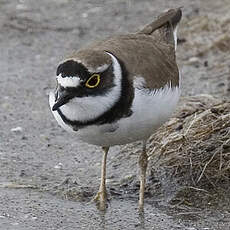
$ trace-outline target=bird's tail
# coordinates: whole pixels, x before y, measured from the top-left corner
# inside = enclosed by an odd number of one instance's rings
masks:
[[[155,32],[154,31],[158,30],[165,40],[166,42],[174,44],[176,50],[177,42],[177,27],[179,22],[180,22],[182,15],[182,13],[181,8],[177,8],[175,9],[171,9],[159,15],[158,18],[151,23],[145,26],[144,28],[137,32],[138,33],[149,35],[151,35]]]

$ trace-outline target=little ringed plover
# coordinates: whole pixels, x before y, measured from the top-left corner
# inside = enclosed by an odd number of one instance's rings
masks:
[[[139,141],[143,141],[143,148],[139,158],[140,174],[140,182],[139,205],[140,209],[143,209],[147,165],[148,161],[146,151],[146,142],[150,135],[165,122],[169,119],[177,104],[180,93],[180,79],[175,52],[177,44],[177,27],[182,15],[181,8],[171,9],[163,13],[151,23],[135,33],[120,35],[116,35],[104,40],[98,41],[71,54],[58,65],[56,75],[57,86],[55,92],[51,92],[49,98],[49,103],[53,114],[59,125],[68,131],[73,132],[78,139],[84,142],[95,145],[101,146],[104,151],[101,173],[101,182],[99,191],[95,198],[98,202],[99,206],[102,210],[106,208],[106,160],[109,147]]]

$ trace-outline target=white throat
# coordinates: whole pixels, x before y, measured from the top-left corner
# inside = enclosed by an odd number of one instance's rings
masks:
[[[109,53],[106,53],[111,56],[112,61],[114,78],[114,87],[105,95],[91,96],[79,98],[74,98],[71,100],[66,104],[60,107],[61,112],[69,119],[73,121],[75,120],[83,122],[94,119],[105,113],[107,111],[117,102],[121,94],[121,83],[122,73],[120,65],[116,57]]]

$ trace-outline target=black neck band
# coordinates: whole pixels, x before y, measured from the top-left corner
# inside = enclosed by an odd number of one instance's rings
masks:
[[[122,77],[121,84],[121,94],[119,98],[111,108],[103,114],[98,117],[94,119],[83,122],[75,120],[74,121],[70,120],[61,112],[60,107],[57,111],[62,119],[64,123],[72,127],[76,131],[87,126],[92,125],[100,125],[108,123],[112,123],[115,122],[121,118],[130,116],[132,114],[131,107],[134,96],[134,92],[133,87],[131,83],[128,79],[128,73],[125,67],[123,62],[117,58],[118,61],[121,67],[121,73]]]

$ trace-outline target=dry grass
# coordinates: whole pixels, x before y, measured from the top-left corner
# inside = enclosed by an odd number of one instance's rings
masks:
[[[182,178],[181,183],[192,186],[198,186],[212,187],[217,185],[217,184],[229,182],[230,176],[230,102],[220,100],[208,95],[198,95],[200,96],[191,97],[181,100],[181,105],[175,117],[158,130],[150,139],[151,144],[150,145],[149,155],[152,167],[157,170],[170,170],[170,174],[174,177]]]

